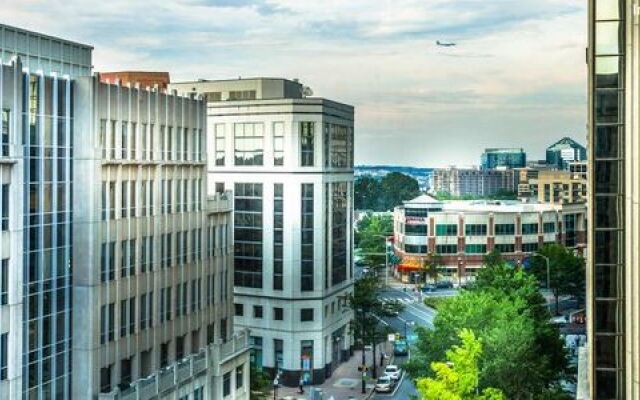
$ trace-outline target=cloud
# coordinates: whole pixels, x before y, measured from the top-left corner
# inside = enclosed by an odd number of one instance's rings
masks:
[[[568,133],[583,134],[586,117],[586,69],[583,57],[586,40],[586,6],[583,0],[252,0],[158,0],[152,5],[142,0],[5,0],[0,22],[95,45],[94,64],[98,70],[135,69],[166,70],[177,80],[247,76],[280,76],[299,79],[313,88],[317,95],[356,105],[357,162],[404,162],[421,165],[474,162],[485,145],[517,144],[529,148],[532,153],[542,154],[544,144]],[[437,46],[435,40],[454,40],[459,45],[447,50]],[[446,135],[448,141],[433,140]]]

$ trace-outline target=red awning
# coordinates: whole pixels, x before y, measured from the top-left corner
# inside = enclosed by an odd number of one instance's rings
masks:
[[[400,272],[412,272],[419,271],[421,268],[419,266],[407,264],[400,264],[397,266],[397,270]]]

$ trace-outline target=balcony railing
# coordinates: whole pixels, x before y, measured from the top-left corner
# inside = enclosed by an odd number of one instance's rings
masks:
[[[232,211],[233,207],[233,193],[230,191],[224,191],[226,192],[217,193],[211,196],[208,196],[206,200],[206,209],[205,209],[207,213],[216,213],[221,212]]]
[[[214,375],[220,375],[220,366],[227,361],[248,350],[249,346],[249,336],[246,330],[236,333],[229,341],[212,343],[198,353],[190,355],[160,370],[148,377],[135,381],[126,389],[115,388],[109,393],[103,393],[99,395],[99,400],[148,400],[154,398],[159,398],[162,394],[178,389],[180,385],[193,378],[202,375],[209,369],[210,373]]]

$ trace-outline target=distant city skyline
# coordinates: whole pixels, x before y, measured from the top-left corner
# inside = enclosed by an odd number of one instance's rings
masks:
[[[586,44],[586,3],[580,0],[456,0],[400,0],[382,3],[368,1],[232,0],[204,0],[156,1],[152,8],[146,2],[118,0],[110,2],[71,0],[62,4],[33,0],[7,0],[0,21],[94,45],[96,71],[139,69],[169,71],[173,81],[207,78],[214,79],[260,76],[298,78],[318,95],[356,106],[356,164],[392,164],[436,167],[477,164],[485,147],[525,147],[530,159],[543,159],[546,146],[567,135],[581,143],[586,143],[586,70],[584,51]],[[459,45],[445,48],[436,45],[437,40],[454,41]]]

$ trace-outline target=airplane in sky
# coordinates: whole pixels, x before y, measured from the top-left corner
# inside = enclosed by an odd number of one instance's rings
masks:
[[[437,39],[436,43],[438,46],[445,47],[453,47],[457,45],[457,43],[451,42],[442,42],[438,40]]]

